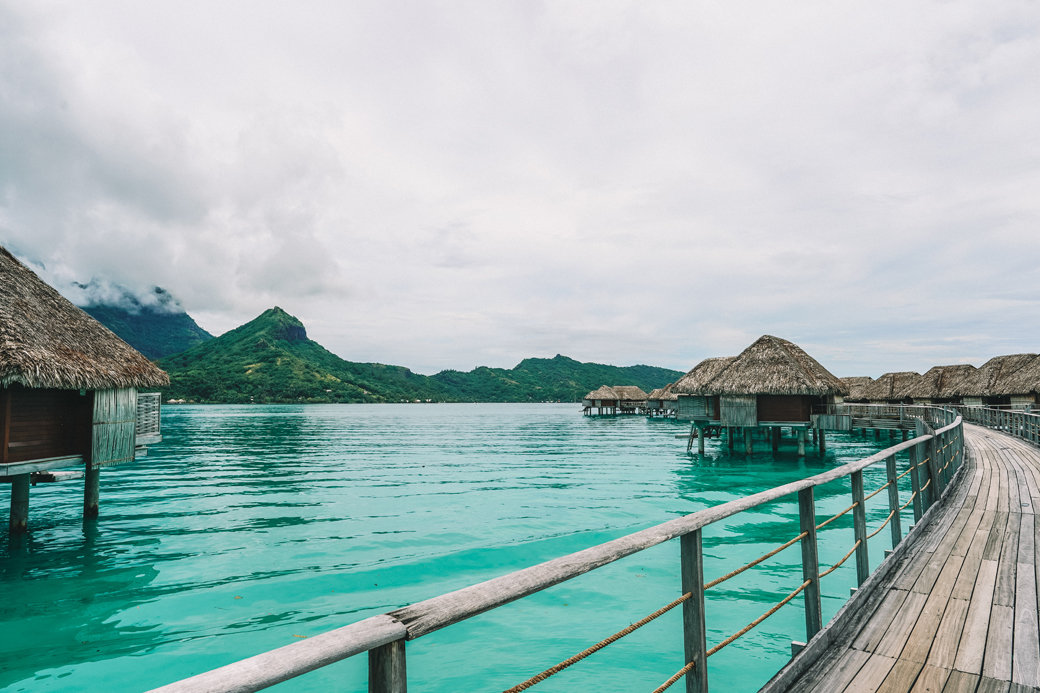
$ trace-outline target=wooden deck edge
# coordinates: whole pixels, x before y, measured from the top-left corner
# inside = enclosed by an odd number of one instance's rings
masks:
[[[799,653],[760,689],[758,693],[779,693],[791,690],[792,685],[816,663],[829,647],[852,629],[869,618],[885,596],[883,590],[879,590],[889,576],[925,539],[932,522],[941,515],[959,511],[950,504],[956,491],[964,481],[966,468],[975,468],[975,455],[966,442],[965,451],[970,458],[971,463],[962,464],[940,499],[924,513],[921,519],[891,554],[885,558],[821,631],[814,636]]]

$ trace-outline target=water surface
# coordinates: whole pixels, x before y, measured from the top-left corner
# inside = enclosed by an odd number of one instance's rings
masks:
[[[380,613],[571,552],[722,502],[791,481],[870,454],[882,447],[871,438],[831,435],[827,455],[799,459],[790,440],[779,454],[731,455],[714,440],[703,458],[686,454],[683,423],[637,417],[582,417],[577,405],[471,405],[170,406],[163,409],[164,442],[133,464],[102,471],[100,520],[83,523],[81,481],[33,487],[28,538],[0,540],[0,620],[7,635],[0,644],[0,688],[11,691],[137,691],[154,687]],[[679,595],[678,542],[670,542],[593,573],[407,644],[410,687],[420,691],[503,690],[660,608]],[[678,609],[533,690],[651,691],[682,666],[681,620]],[[801,598],[709,661],[712,686],[755,691],[789,656],[791,639],[804,640],[804,618]],[[708,593],[709,642],[716,643],[752,620],[800,583],[800,552],[797,547]],[[705,532],[706,579],[712,579],[797,535],[797,506],[793,497],[722,522]],[[275,687],[283,691],[367,690],[364,656]],[[851,520],[841,519],[821,538],[821,564],[830,565],[852,546]],[[852,560],[825,580],[825,619],[837,611],[855,580]],[[847,479],[817,492],[820,518],[849,504]],[[885,493],[868,506],[871,528],[885,519]],[[878,563],[889,537],[887,529],[871,541],[872,563]],[[884,483],[881,468],[866,473],[867,492]]]

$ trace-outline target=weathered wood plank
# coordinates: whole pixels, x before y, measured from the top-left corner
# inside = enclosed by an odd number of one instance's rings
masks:
[[[875,691],[881,685],[892,669],[896,662],[895,658],[885,656],[873,653],[866,661],[849,684],[843,689],[848,693],[854,693],[862,691]]]
[[[994,603],[1006,606],[1014,606],[1015,590],[1019,536],[1021,529],[1021,514],[1012,512],[1009,516],[998,561],[998,570],[994,598]]]
[[[1009,606],[993,604],[991,609],[990,623],[986,638],[986,643],[982,671],[982,676],[1010,681],[1012,672],[1012,649],[1008,646],[1012,641],[1014,630],[1014,609]]]
[[[948,592],[933,591],[928,597],[914,626],[899,656],[901,660],[908,660],[921,663],[925,662],[939,628],[940,623],[948,602]]]
[[[799,688],[807,692],[812,691],[818,691],[824,693],[843,690],[853,680],[869,657],[869,653],[854,649],[846,649],[832,665],[818,668],[812,675],[799,682]]]
[[[954,669],[957,651],[960,644],[969,605],[969,601],[962,599],[950,599],[936,633],[926,660],[927,664],[944,669]]]
[[[923,607],[927,599],[927,595],[910,591],[897,617],[890,625],[875,651],[878,654],[893,658],[898,657],[903,648],[921,613]]]
[[[1033,564],[1019,564],[1017,572],[1012,676],[1011,681],[1032,687],[1040,687],[1040,630],[1038,630],[1037,591]]]
[[[874,652],[880,642],[887,632],[891,623],[902,608],[909,591],[897,589],[890,589],[873,616],[853,641],[852,647],[867,652]]]
[[[910,690],[921,671],[923,663],[905,659],[897,659],[885,678],[877,689],[877,693],[906,693]]]
[[[950,673],[950,675],[941,693],[975,693],[979,680],[979,676],[974,674],[969,674],[965,672],[955,670]]]
[[[950,670],[926,665],[921,671],[913,686],[910,690],[910,693],[940,693],[942,692],[950,674]]]
[[[985,650],[986,636],[988,632],[997,567],[996,561],[982,560],[966,618],[964,630],[958,648],[955,664],[957,670],[977,674],[981,673]]]

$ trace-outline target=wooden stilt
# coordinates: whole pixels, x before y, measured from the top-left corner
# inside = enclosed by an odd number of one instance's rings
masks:
[[[29,502],[30,474],[23,474],[13,477],[12,482],[10,505],[10,513],[9,530],[12,535],[27,532],[27,525]]]
[[[771,445],[773,454],[778,453],[781,433],[781,429],[778,427],[771,429]]]
[[[731,452],[734,448],[734,442],[733,438],[735,430],[733,427],[727,427],[727,436],[728,448]]]
[[[705,453],[705,432],[703,427],[698,427],[698,453],[702,455]]]
[[[807,437],[805,429],[798,429],[797,437],[798,443],[798,453],[797,453],[799,457],[804,457],[806,453],[806,439]]]
[[[904,442],[908,440],[908,431],[903,429],[902,434],[902,441],[904,441]]]
[[[85,519],[97,517],[99,513],[99,486],[100,468],[87,461],[85,469],[84,500],[83,515]]]
[[[819,429],[818,437],[819,449],[820,454],[822,455],[826,453],[826,445],[825,432],[823,429]]]
[[[687,452],[691,451],[693,443],[693,438],[695,431],[699,432],[699,428],[698,428],[696,423],[692,423],[689,435],[688,443],[687,448]]]
[[[752,437],[753,433],[753,429],[749,427],[744,429],[745,454],[749,455],[752,454],[753,448],[753,441]]]

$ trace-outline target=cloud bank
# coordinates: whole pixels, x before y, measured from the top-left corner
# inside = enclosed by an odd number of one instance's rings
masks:
[[[513,365],[524,357],[563,353],[582,360],[689,368],[703,357],[734,354],[765,332],[796,341],[839,375],[878,374],[1040,349],[1040,195],[1040,10],[1034,2],[909,2],[699,3],[282,3],[0,3],[0,242],[57,278],[112,281],[142,292],[165,286],[206,329],[218,334],[277,304],[304,320],[311,336],[345,358],[398,363],[422,372]]]

